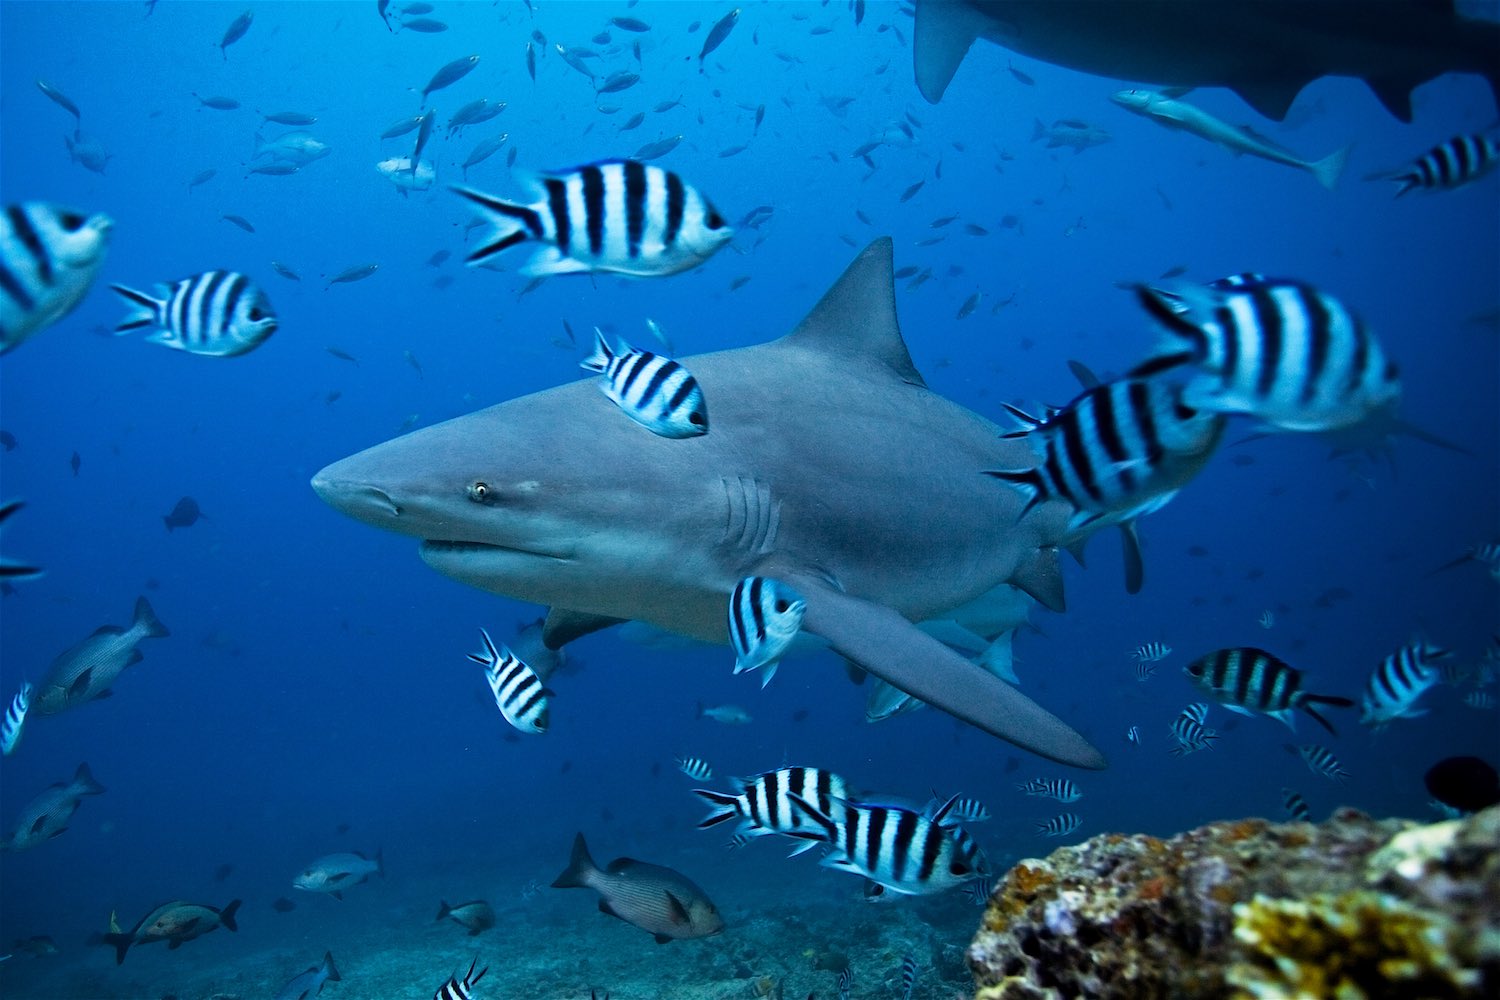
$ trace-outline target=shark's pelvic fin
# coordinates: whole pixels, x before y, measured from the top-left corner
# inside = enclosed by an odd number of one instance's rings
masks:
[[[623,619],[574,611],[552,606],[548,610],[542,630],[542,641],[547,648],[557,650],[576,639],[600,630],[622,623]]]
[[[1108,765],[1104,756],[1073,729],[1004,682],[937,641],[891,609],[841,593],[820,578],[803,574],[783,576],[807,600],[803,629],[826,638],[837,653],[888,683],[993,735],[1061,764],[1100,770]]]
[[[904,382],[925,388],[925,383],[913,364],[899,329],[896,312],[893,271],[893,247],[891,238],[883,237],[874,241],[861,253],[793,331],[781,339],[780,343],[847,358],[850,364],[878,363],[885,366]]]
[[[1057,550],[1049,547],[1037,549],[1008,582],[1030,596],[1047,609],[1056,612],[1065,611],[1064,585]]]

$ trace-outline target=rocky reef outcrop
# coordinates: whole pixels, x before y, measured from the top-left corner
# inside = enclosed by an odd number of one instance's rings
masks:
[[[1259,818],[1211,824],[1167,839],[1109,834],[1015,865],[996,886],[968,956],[977,984],[976,1000],[1052,1000],[1056,998],[1294,998],[1472,998],[1500,996],[1500,806],[1465,819],[1430,825],[1398,820],[1376,821],[1355,810],[1340,810],[1324,823],[1273,824]]]

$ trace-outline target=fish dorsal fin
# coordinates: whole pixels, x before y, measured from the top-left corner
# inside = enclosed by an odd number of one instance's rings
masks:
[[[793,331],[781,340],[786,344],[858,362],[874,362],[884,366],[904,382],[925,387],[925,383],[913,364],[899,329],[895,305],[892,262],[893,246],[890,237],[881,237],[870,244],[853,262]]]

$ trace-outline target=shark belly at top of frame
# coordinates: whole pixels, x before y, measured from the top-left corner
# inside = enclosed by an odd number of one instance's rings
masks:
[[[618,621],[637,620],[696,639],[726,644],[728,599],[738,580],[754,575],[783,579],[808,600],[803,626],[853,663],[922,700],[1018,746],[1071,766],[1103,768],[1104,756],[1063,721],[911,624],[940,616],[1004,584],[1012,584],[1056,611],[1064,607],[1056,544],[1066,534],[1071,508],[1054,501],[1026,511],[1026,497],[983,473],[1036,463],[1025,442],[1004,440],[997,426],[929,390],[913,366],[896,320],[890,239],[872,242],[792,333],[768,343],[683,359],[702,387],[713,420],[710,433],[680,440],[656,436],[622,415],[591,379],[548,389],[405,435],[335,463],[317,473],[312,486],[326,502],[356,520],[421,539],[422,558],[436,570],[477,588],[550,607],[544,639],[551,648]]]

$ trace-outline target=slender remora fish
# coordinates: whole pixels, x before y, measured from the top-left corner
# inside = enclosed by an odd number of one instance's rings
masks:
[[[1154,91],[1132,89],[1118,91],[1112,97],[1113,102],[1133,112],[1149,118],[1168,128],[1184,131],[1222,146],[1237,154],[1243,153],[1310,172],[1327,190],[1334,188],[1343,170],[1349,151],[1346,146],[1319,160],[1308,161],[1274,144],[1247,127],[1236,127],[1221,120],[1195,106]]]

